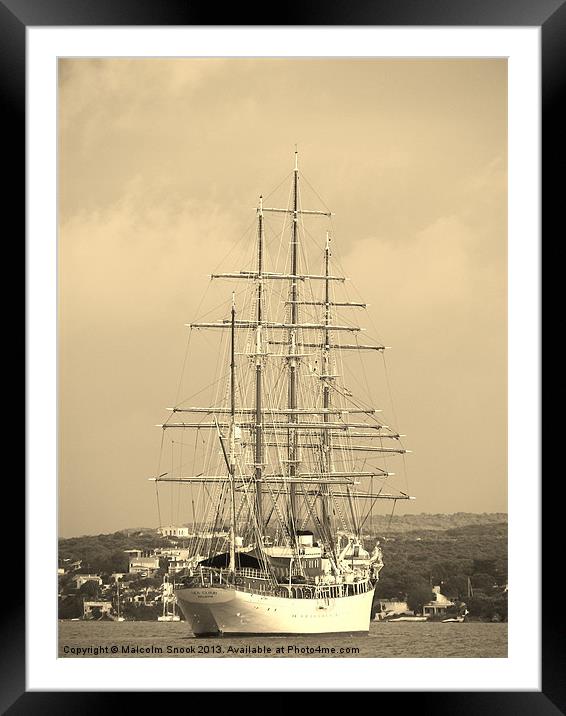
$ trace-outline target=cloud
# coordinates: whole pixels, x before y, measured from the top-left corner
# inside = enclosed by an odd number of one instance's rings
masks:
[[[230,250],[233,221],[229,212],[212,203],[203,203],[181,197],[168,181],[148,182],[138,177],[131,182],[118,202],[101,210],[75,215],[60,226],[61,286],[66,318],[72,321],[86,319],[110,326],[122,316],[131,324],[150,321],[160,315],[183,295],[185,308],[195,301],[205,282],[205,278]],[[171,289],[170,293],[163,290],[167,287]]]
[[[260,193],[268,194],[291,171],[293,144],[299,142],[301,170],[336,215],[333,220],[333,254],[352,281],[347,290],[368,302],[380,340],[394,348],[388,361],[401,428],[408,433],[418,510],[503,509],[505,500],[506,160],[505,62],[501,61],[374,61],[132,60],[65,60],[60,63],[59,148],[60,229],[59,242],[62,529],[68,533],[121,528],[132,508],[129,492],[112,489],[118,481],[136,492],[135,523],[156,523],[153,496],[142,481],[155,465],[160,435],[152,427],[174,398],[187,341],[185,324],[211,310],[211,318],[221,316],[234,285],[210,284],[208,276],[214,270],[239,270],[254,264],[254,205]],[[185,371],[189,382],[203,385],[218,356],[211,347]],[[323,230],[316,225],[310,259],[318,271]],[[321,208],[319,197],[302,181],[301,192],[306,207]],[[290,185],[285,183],[268,201],[285,206]],[[372,369],[368,375],[380,404],[385,396]],[[493,469],[477,491],[477,476],[487,464]]]

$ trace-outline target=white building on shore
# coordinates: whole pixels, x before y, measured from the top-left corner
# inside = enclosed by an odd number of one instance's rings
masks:
[[[161,536],[182,537],[186,538],[190,536],[190,532],[189,527],[183,526],[179,526],[170,525],[164,526],[158,528],[158,532]]]
[[[440,586],[434,586],[432,591],[434,595],[433,599],[429,602],[423,605],[423,616],[437,616],[444,615],[449,607],[455,606],[453,602],[440,592]]]

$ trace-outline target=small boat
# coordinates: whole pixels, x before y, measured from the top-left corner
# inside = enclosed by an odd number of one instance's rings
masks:
[[[424,622],[428,621],[428,616],[402,616],[391,619],[384,620],[390,622]]]

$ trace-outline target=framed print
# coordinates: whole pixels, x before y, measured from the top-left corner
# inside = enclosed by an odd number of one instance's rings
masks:
[[[26,151],[27,355],[26,589],[17,591],[3,634],[3,695],[8,712],[84,707],[111,691],[369,691],[413,693],[446,712],[557,713],[565,704],[560,675],[561,651],[541,594],[541,496],[539,412],[540,108],[542,100],[545,140],[560,128],[556,105],[564,51],[564,10],[559,2],[509,9],[503,4],[430,10],[421,18],[408,7],[305,14],[288,24],[210,24],[206,12],[139,3],[83,9],[79,5],[3,3],[3,82],[15,131]]]

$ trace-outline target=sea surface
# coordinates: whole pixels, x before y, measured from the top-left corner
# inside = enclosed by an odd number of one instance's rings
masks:
[[[59,625],[59,656],[66,658],[161,658],[273,658],[353,658],[360,657],[399,658],[407,657],[438,658],[507,658],[508,631],[506,623],[436,623],[372,622],[368,635],[322,635],[271,637],[241,637],[195,638],[185,622],[144,622],[68,621],[60,620]]]

